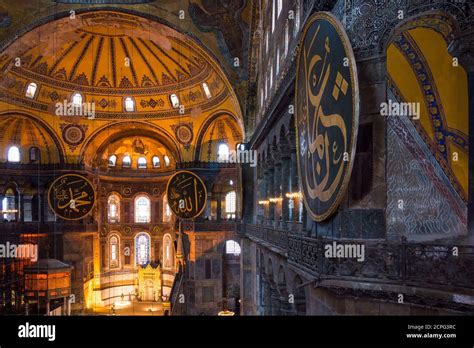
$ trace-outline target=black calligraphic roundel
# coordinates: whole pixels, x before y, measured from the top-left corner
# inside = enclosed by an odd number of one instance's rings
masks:
[[[78,220],[83,218],[91,212],[95,203],[95,191],[93,186],[88,179],[83,176],[76,174],[66,174],[56,179],[51,185],[48,192],[48,198],[49,206],[56,215],[65,220]]]
[[[180,171],[176,173],[169,179],[167,187],[167,197],[170,208],[174,214],[183,219],[191,219],[200,215],[206,206],[207,192],[205,185],[199,176],[189,171]]]
[[[310,216],[317,221],[325,220],[336,211],[347,189],[354,160],[359,116],[357,72],[352,48],[343,27],[333,15],[325,12],[318,12],[311,17],[303,30],[297,64],[296,97],[296,121],[298,153],[298,166],[305,206]]]

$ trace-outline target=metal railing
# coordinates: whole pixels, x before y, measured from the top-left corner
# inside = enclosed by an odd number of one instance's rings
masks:
[[[201,232],[212,231],[236,231],[238,226],[235,220],[225,220],[223,221],[210,221],[188,222],[181,222],[181,227],[184,232],[196,232],[203,231]],[[179,222],[176,222],[175,227],[176,230],[179,230]]]
[[[372,240],[342,240],[308,237],[269,227],[254,225],[241,225],[243,233],[257,242],[268,244],[280,250],[282,254],[286,255],[289,264],[319,279],[330,279],[386,283],[411,286],[420,286],[438,289],[465,289],[474,290],[474,246],[450,244],[420,243]],[[325,251],[334,244],[341,245],[344,249],[359,245],[364,247],[364,254],[362,263],[355,257],[326,257]]]

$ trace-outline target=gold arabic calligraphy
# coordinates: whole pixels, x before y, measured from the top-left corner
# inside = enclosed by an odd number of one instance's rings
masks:
[[[77,180],[77,175],[66,175],[66,176],[59,178],[52,186],[51,200],[53,204],[52,207],[56,214],[60,215],[63,218],[80,218],[86,215],[92,208],[94,201],[94,191],[92,186],[84,179]]]
[[[199,214],[205,205],[205,188],[202,182],[195,177],[184,173],[175,177],[170,180],[170,184],[168,188],[168,199],[170,203],[170,207],[173,212],[180,217],[187,218],[193,217]]]
[[[325,202],[332,198],[342,178],[344,167],[343,155],[347,147],[347,135],[346,126],[343,117],[339,114],[325,115],[321,101],[327,89],[328,82],[332,67],[328,58],[330,54],[330,42],[327,36],[324,41],[324,58],[317,54],[310,58],[310,53],[320,30],[319,24],[308,48],[304,46],[304,78],[306,82],[305,87],[307,91],[303,107],[308,113],[313,111],[309,104],[314,108],[313,117],[304,116],[303,120],[307,123],[303,126],[301,140],[306,137],[307,145],[302,148],[301,159],[304,163],[306,188],[310,197]],[[335,140],[331,143],[328,133],[329,127],[336,127],[340,130],[343,139],[342,148],[338,149],[338,144]],[[315,66],[322,61],[322,65],[320,77],[316,72]],[[317,178],[321,172],[321,164],[326,169],[325,174],[321,180]],[[330,183],[331,167],[335,168],[336,173]],[[313,95],[313,88],[318,92]],[[323,131],[318,128],[321,124]]]

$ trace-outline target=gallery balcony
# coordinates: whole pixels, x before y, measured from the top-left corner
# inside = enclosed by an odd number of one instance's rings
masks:
[[[424,243],[413,243],[405,241],[367,240],[338,240],[312,237],[264,226],[244,224],[239,227],[242,235],[288,259],[289,267],[295,271],[304,274],[308,279],[312,279],[315,286],[337,289],[341,291],[348,288],[361,292],[368,291],[390,293],[395,297],[399,293],[438,298],[439,301],[454,302],[453,306],[474,308],[474,246],[458,244]],[[325,252],[328,245],[333,245],[333,241],[338,245],[364,245],[364,260],[360,263],[357,258],[341,257],[326,257]]]
[[[205,232],[212,231],[237,232],[237,222],[234,220],[219,220],[221,221],[213,220],[207,220],[209,221],[185,222],[181,222],[181,228],[183,232]],[[176,230],[179,230],[179,222],[176,222],[175,226]]]
[[[37,234],[58,234],[70,232],[81,232],[90,233],[97,232],[98,226],[96,222],[92,221],[64,221],[39,222],[0,222],[0,234],[10,235],[15,234],[21,235],[28,234],[34,235]]]

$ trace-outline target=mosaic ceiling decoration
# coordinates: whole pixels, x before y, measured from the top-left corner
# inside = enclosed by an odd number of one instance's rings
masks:
[[[20,7],[12,1],[0,1],[0,43],[3,47],[35,26],[47,22],[54,17],[58,18],[67,17],[72,9],[77,14],[76,18],[81,18],[80,14],[95,8],[96,13],[102,9],[119,11],[124,14],[136,15],[148,18],[154,23],[159,22],[174,28],[200,42],[217,60],[235,89],[240,99],[245,100],[247,73],[247,54],[249,42],[249,26],[251,14],[251,1],[246,0],[230,1],[185,0],[179,1],[169,0],[37,0],[35,1],[23,1]],[[239,58],[240,66],[236,67],[234,63],[235,57]],[[58,31],[48,30],[49,37]],[[109,29],[114,28],[119,22],[110,24]],[[26,23],[30,24],[27,28]]]
[[[407,102],[418,102],[420,106],[420,120],[411,119],[412,123],[460,197],[466,201],[467,197],[468,132],[467,93],[465,86],[467,86],[467,78],[463,68],[453,69],[453,60],[447,49],[446,39],[451,35],[444,19],[439,16],[429,16],[424,20],[429,22],[431,27],[408,29],[395,36],[387,51],[387,64],[389,76],[389,86],[398,99]]]
[[[166,118],[193,114],[193,110],[204,111],[214,108],[229,98],[235,98],[220,69],[198,44],[174,30],[161,24],[138,17],[116,12],[96,11],[79,15],[72,26],[70,20],[65,18],[45,25],[30,32],[9,47],[9,53],[0,57],[0,69],[3,73],[0,83],[12,103],[43,111],[53,111],[56,103],[71,99],[74,93],[81,93],[84,103],[95,103],[96,118],[118,118],[123,116],[125,98],[133,97],[134,109],[128,112],[127,117]],[[25,91],[30,82],[36,83],[39,89],[34,98],[25,98]],[[21,59],[20,67],[13,63],[16,56]],[[174,103],[170,94],[176,94],[178,102]],[[60,29],[61,35],[50,35]]]

